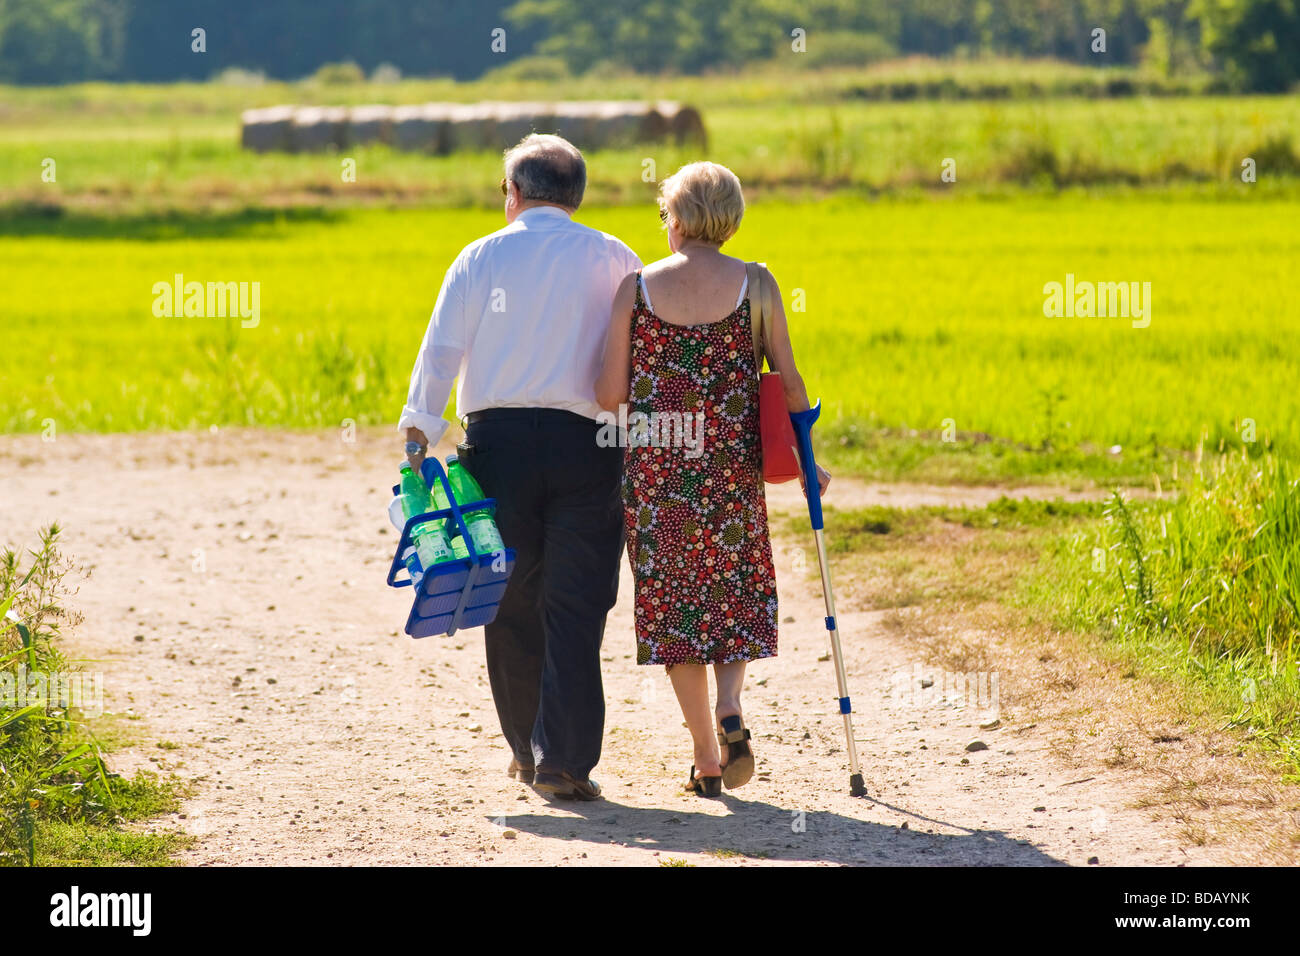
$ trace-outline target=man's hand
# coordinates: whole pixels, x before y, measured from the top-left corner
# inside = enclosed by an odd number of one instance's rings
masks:
[[[422,475],[422,465],[426,457],[427,447],[422,447],[417,453],[407,455],[408,460],[411,464],[413,472],[417,475]]]
[[[406,455],[416,475],[422,475],[422,465],[426,457],[428,443],[427,438],[419,428],[407,427],[407,446]],[[412,447],[412,443],[419,446],[418,451]]]

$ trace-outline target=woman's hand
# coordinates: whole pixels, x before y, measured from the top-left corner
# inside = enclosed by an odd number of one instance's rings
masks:
[[[819,465],[816,466],[818,475],[819,489],[820,495],[825,495],[828,486],[831,479],[830,473],[825,469]],[[806,483],[802,469],[799,475],[800,484],[806,497],[807,494]]]
[[[824,496],[827,490],[831,477],[830,473],[820,466],[817,466],[819,485],[819,493]]]

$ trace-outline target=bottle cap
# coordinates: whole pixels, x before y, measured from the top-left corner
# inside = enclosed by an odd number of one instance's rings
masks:
[[[411,466],[411,464],[408,459],[404,458],[399,462],[399,472],[406,469],[410,469],[414,474],[414,470]]]
[[[458,454],[448,455],[445,459],[445,464],[448,466],[458,462]]]

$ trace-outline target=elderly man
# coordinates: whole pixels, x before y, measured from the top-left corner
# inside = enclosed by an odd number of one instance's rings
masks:
[[[594,393],[612,301],[622,279],[642,266],[637,256],[620,240],[572,221],[586,188],[586,166],[580,151],[559,136],[531,135],[505,155],[505,228],[465,246],[447,271],[413,371],[409,395],[398,426],[406,431],[408,456],[418,470],[430,442],[438,442],[448,425],[441,417],[454,380],[458,375],[457,410],[469,422],[458,459],[498,505],[496,520],[505,543],[516,551],[518,560],[494,622],[485,627],[487,668],[502,731],[513,752],[507,774],[556,797],[595,800],[601,789],[589,776],[600,756],[605,710],[599,654],[607,613],[616,601],[618,566],[623,542],[621,494],[623,450],[597,441],[599,407]]]

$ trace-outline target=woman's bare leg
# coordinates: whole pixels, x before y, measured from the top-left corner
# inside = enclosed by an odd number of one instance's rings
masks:
[[[714,671],[717,688],[716,717],[719,722],[724,717],[742,714],[740,698],[743,687],[746,661],[714,665]]]
[[[668,668],[668,673],[693,740],[695,768],[698,776],[718,776],[721,772],[714,719],[709,706],[708,680],[706,666],[699,664],[677,664]]]
[[[720,730],[723,717],[742,715],[740,697],[743,687],[746,661],[713,665],[717,687],[717,700],[715,710],[716,725],[714,729],[715,734]]]

